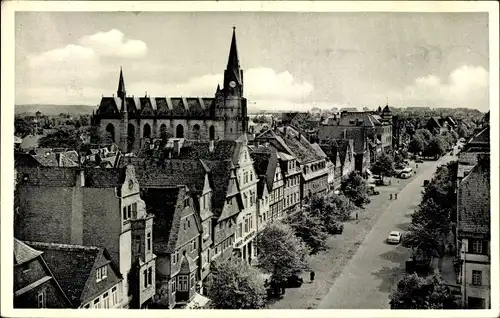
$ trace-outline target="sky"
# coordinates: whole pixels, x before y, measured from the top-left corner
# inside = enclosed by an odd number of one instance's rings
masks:
[[[334,107],[374,108],[387,104],[398,107],[467,107],[487,111],[489,107],[488,13],[359,13],[207,12],[17,12],[15,18],[15,54],[16,104],[31,104],[98,105],[102,96],[116,94],[120,69],[122,65],[128,95],[140,96],[190,96],[213,97],[218,83],[222,85],[223,72],[226,67],[233,26],[235,26],[240,64],[244,72],[244,89],[250,110],[307,110],[313,107],[328,109]]]

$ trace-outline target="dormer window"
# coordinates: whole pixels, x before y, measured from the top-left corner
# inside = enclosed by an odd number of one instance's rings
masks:
[[[96,281],[98,282],[104,280],[107,276],[107,265],[106,265],[97,269],[96,274]]]

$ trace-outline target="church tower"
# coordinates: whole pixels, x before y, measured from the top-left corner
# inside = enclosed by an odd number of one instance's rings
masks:
[[[248,131],[247,107],[245,98],[243,98],[243,72],[240,68],[236,41],[235,28],[234,26],[227,67],[224,73],[224,86],[223,90],[224,94],[224,104],[222,113],[224,117],[225,125],[224,137],[228,140],[235,140]]]
[[[117,92],[117,97],[121,100],[120,115],[120,122],[119,126],[120,132],[120,136],[119,147],[122,152],[127,153],[128,151],[128,111],[126,103],[126,92],[123,75],[122,68],[120,68],[120,74],[118,87]]]

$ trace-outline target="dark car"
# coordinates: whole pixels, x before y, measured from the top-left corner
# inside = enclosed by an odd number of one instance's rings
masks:
[[[331,234],[334,234],[339,235],[343,233],[344,225],[341,223],[337,222],[333,227],[333,233]]]
[[[424,187],[428,185],[430,182],[429,180],[424,180],[424,184],[423,182]]]
[[[301,286],[303,283],[303,279],[297,275],[295,274],[294,274],[289,277],[288,278],[284,284],[286,288],[296,288],[301,287]]]

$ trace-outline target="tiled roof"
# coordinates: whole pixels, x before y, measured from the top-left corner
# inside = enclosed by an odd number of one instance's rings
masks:
[[[14,155],[15,157],[14,159],[15,167],[32,167],[41,166],[40,162],[33,157],[32,155],[23,153],[17,153],[17,151]]]
[[[105,169],[87,168],[85,171],[85,187],[103,188],[118,187],[122,185],[125,179],[126,172],[124,168],[109,168]]]
[[[202,160],[180,159],[166,159],[162,161],[157,161],[146,158],[130,158],[130,161],[135,167],[136,176],[140,185],[145,188],[158,187],[170,187],[180,185],[185,185],[189,187],[190,191],[195,192],[201,192],[203,189],[205,179],[205,175],[209,172],[208,167],[202,163]]]
[[[229,181],[231,177],[231,171],[233,166],[231,161],[227,160],[225,161],[207,161],[205,162],[210,169],[210,185],[212,189],[212,207],[214,215],[218,217],[220,216],[224,207],[225,201],[228,191],[229,185]]]
[[[196,265],[192,258],[188,255],[183,255],[181,260],[181,264],[179,270],[179,274],[183,274],[186,275],[191,273],[196,267]]]
[[[458,193],[458,227],[459,233],[468,233],[489,235],[490,231],[490,175],[489,160],[484,163],[480,160],[478,163],[462,181],[459,186]]]
[[[154,212],[155,216],[154,229],[154,253],[165,253],[170,254],[176,251],[182,215],[184,209],[192,209],[192,206],[184,207],[184,200],[187,195],[185,187],[172,187],[170,188],[154,189],[161,192],[163,205],[160,210]]]
[[[298,132],[290,127],[286,127],[286,131],[280,127],[278,130],[283,137],[284,142],[292,152],[291,154],[295,156],[301,163],[305,163],[315,161],[322,159],[316,152],[316,151],[311,145],[309,141],[303,136],[299,136]]]
[[[58,167],[59,165],[58,159],[55,153],[49,153],[51,154],[37,155],[33,155],[33,156],[42,166],[53,167]]]
[[[91,246],[72,245],[34,242],[27,242],[25,243],[43,252],[44,259],[63,290],[73,304],[78,305],[84,300],[82,298],[86,283],[92,271],[95,262],[100,253],[102,253],[102,248]]]
[[[43,252],[36,250],[19,240],[15,238],[14,239],[14,263],[15,265],[19,265],[30,261],[43,254]]]
[[[145,97],[127,97],[126,99],[128,112],[135,115],[144,116],[175,117],[190,117],[194,116],[201,117],[210,117],[214,102],[214,97],[152,97],[149,96]],[[103,97],[99,107],[98,114],[105,115],[119,115],[119,111],[121,107],[121,99],[118,97]]]
[[[18,167],[19,186],[33,186],[56,187],[75,187],[79,173],[77,169],[71,168],[49,167],[37,167],[33,168],[23,167]]]

